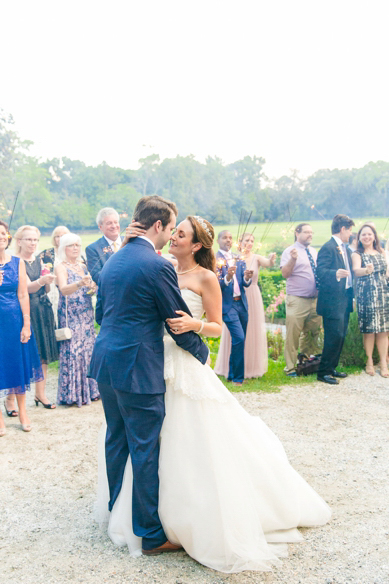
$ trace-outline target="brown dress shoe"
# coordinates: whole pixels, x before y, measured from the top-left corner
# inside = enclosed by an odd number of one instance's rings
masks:
[[[142,549],[142,553],[145,555],[157,555],[163,553],[170,552],[177,552],[183,550],[183,547],[180,545],[176,545],[170,542],[171,541],[166,541],[164,544],[156,548],[150,550],[146,550]]]

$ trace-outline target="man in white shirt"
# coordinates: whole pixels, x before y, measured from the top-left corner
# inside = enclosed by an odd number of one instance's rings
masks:
[[[122,241],[120,234],[120,230],[119,215],[115,209],[107,207],[100,210],[96,218],[96,222],[103,236],[94,243],[87,246],[86,251],[88,269],[94,282],[97,284],[101,270],[108,259],[121,247]]]

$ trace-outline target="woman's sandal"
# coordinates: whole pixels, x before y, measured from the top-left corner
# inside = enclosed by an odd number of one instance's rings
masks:
[[[42,404],[44,408],[49,409],[55,409],[56,407],[56,405],[51,403],[45,404],[38,398],[36,397],[34,397],[35,404],[38,408],[38,406],[40,402]]]
[[[8,417],[16,417],[18,416],[18,412],[15,410],[7,410],[6,402],[4,402],[4,408],[6,413]]]
[[[375,370],[373,365],[366,365],[366,366],[365,370],[368,375],[373,376],[375,375]]]
[[[5,436],[6,432],[6,428],[4,427],[2,428],[0,428],[0,437],[1,437]]]
[[[389,376],[389,372],[388,368],[384,368],[380,367],[380,373],[381,377],[386,378],[388,378]]]
[[[21,424],[21,427],[24,432],[30,432],[32,428],[30,424]]]

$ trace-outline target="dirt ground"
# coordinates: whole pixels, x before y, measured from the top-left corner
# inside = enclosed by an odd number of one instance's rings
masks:
[[[289,556],[280,567],[269,573],[248,572],[232,575],[217,573],[198,564],[183,552],[153,557],[129,558],[127,548],[116,548],[94,521],[93,514],[97,472],[97,435],[103,416],[100,402],[80,408],[58,407],[54,412],[34,407],[32,394],[28,396],[28,407],[33,428],[30,435],[21,431],[18,419],[6,418],[7,434],[0,441],[1,520],[0,529],[0,582],[7,583],[49,584],[71,582],[99,583],[230,584],[275,583],[296,584],[333,584],[338,583],[389,584],[389,448],[388,431],[389,409],[389,381],[377,376],[372,378],[364,374],[352,376],[333,387],[318,383],[285,389],[279,393],[237,394],[237,398],[251,414],[260,416],[281,439],[293,465],[330,505],[334,516],[326,527],[302,530],[305,542],[289,546]],[[56,376],[51,374],[48,386],[48,396],[55,401]]]

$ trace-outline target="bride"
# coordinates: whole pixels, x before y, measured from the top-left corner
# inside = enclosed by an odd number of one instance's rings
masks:
[[[329,521],[331,514],[329,507],[321,498],[290,465],[280,441],[259,417],[249,416],[208,365],[204,365],[177,345],[169,335],[165,335],[166,416],[162,427],[159,466],[160,489],[159,500],[159,515],[169,541],[180,544],[191,557],[204,565],[219,571],[229,573],[250,570],[266,571],[279,562],[279,556],[287,556],[287,543],[303,539],[296,527],[322,525]],[[168,320],[167,324],[177,334],[192,330],[211,337],[219,336],[221,331],[221,291],[215,272],[215,258],[212,250],[214,231],[211,224],[200,217],[190,216],[179,224],[171,239],[170,252],[177,260],[176,268],[180,289],[193,317],[181,312],[177,318]],[[133,534],[131,513],[132,479],[131,459],[128,459],[121,491],[110,515],[107,511],[109,498],[104,455],[105,423],[99,435],[99,475],[96,511],[98,520],[108,522],[108,534],[115,544],[128,546],[131,555],[141,555],[141,539]],[[205,313],[206,319],[199,330],[199,321]]]

